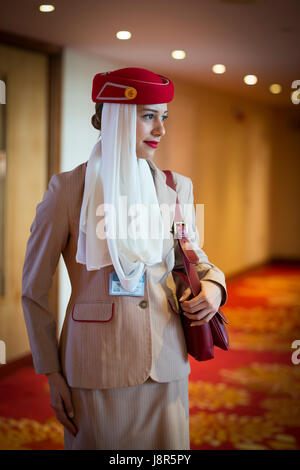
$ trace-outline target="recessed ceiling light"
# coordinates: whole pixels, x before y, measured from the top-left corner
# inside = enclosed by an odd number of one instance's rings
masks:
[[[215,64],[214,66],[213,64],[212,70],[214,73],[219,74],[223,74],[226,70],[226,69],[225,65],[221,64]]]
[[[126,40],[131,38],[131,33],[128,31],[119,31],[116,33],[116,37],[121,40]]]
[[[55,7],[53,5],[47,4],[43,4],[39,6],[39,10],[42,12],[51,12],[55,10]]]
[[[246,84],[248,85],[252,85],[256,84],[258,79],[257,78],[255,75],[246,75],[243,79]]]
[[[273,84],[271,85],[270,85],[269,89],[272,94],[277,94],[281,93],[282,89],[281,85],[279,84]]]
[[[185,51],[181,50],[173,50],[171,54],[174,59],[179,59],[177,60],[183,59],[187,56],[186,55]]]

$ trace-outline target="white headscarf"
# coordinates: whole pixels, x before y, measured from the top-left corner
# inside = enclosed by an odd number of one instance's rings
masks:
[[[164,230],[162,218],[151,171],[145,159],[136,157],[136,104],[104,103],[102,112],[101,127],[101,136],[93,148],[86,168],[84,192],[80,216],[78,244],[77,248],[76,261],[86,265],[87,270],[95,270],[113,264],[121,284],[126,291],[133,291],[144,273],[147,265],[151,266],[162,261],[163,237]],[[144,238],[133,238],[127,237],[126,231],[123,239],[119,237],[119,230],[124,227],[130,226],[130,216],[120,204],[119,196],[127,196],[127,206],[129,210],[132,204],[142,204],[152,211],[142,212],[144,218],[142,224]],[[106,237],[102,239],[97,235],[100,222],[105,220],[106,228],[112,227],[112,221],[109,216],[112,212],[107,213],[99,212],[99,205],[104,203],[112,205],[115,210],[116,232],[113,238],[113,232],[106,233]],[[150,232],[155,225],[157,237],[151,237]]]

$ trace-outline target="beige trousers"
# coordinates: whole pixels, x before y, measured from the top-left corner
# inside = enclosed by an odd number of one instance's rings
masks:
[[[71,388],[72,397],[75,414],[74,422],[79,430],[75,438],[64,427],[65,450],[85,450],[92,449],[102,450],[106,449],[111,450],[175,450],[190,450],[189,424],[188,375],[182,379],[164,383],[155,382],[149,377],[147,381],[140,385],[122,388],[100,389],[81,389]]]

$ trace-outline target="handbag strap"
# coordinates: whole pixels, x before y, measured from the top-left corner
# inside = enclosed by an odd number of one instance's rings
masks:
[[[177,239],[182,257],[185,269],[188,279],[192,294],[195,296],[198,295],[201,290],[201,284],[195,264],[199,262],[199,258],[195,252],[192,248],[187,236],[185,229],[186,229],[186,225],[182,218],[181,213],[179,202],[173,175],[170,170],[163,170],[166,176],[166,184],[172,188],[176,193],[176,199],[175,214],[173,226],[173,234]]]

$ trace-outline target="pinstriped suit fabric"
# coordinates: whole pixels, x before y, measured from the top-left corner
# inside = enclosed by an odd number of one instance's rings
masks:
[[[124,388],[100,390],[89,390],[72,388],[72,397],[76,412],[74,420],[79,430],[75,438],[65,429],[64,435],[65,439],[65,450],[92,449],[105,450],[163,450],[190,449],[189,428],[188,375],[184,378],[167,383],[161,383],[155,382],[150,378],[144,383],[136,386]]]

